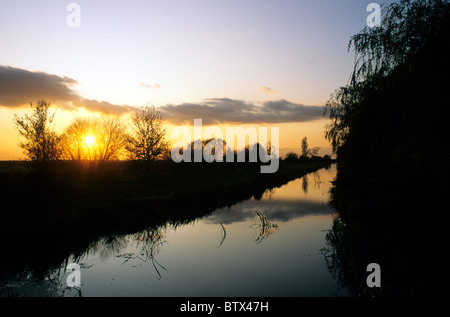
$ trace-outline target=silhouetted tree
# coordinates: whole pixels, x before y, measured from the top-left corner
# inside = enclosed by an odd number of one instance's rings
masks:
[[[309,154],[312,156],[310,157],[314,157],[318,156],[318,153],[320,149],[320,147],[314,147],[310,149],[309,150]]]
[[[309,153],[308,150],[308,144],[307,137],[304,137],[301,142],[301,156],[306,157],[307,157]]]
[[[348,85],[337,90],[327,104],[326,113],[331,119],[331,123],[327,126],[325,134],[332,145],[342,166],[365,168],[376,174],[380,172],[399,176],[432,174],[445,167],[449,158],[449,147],[444,145],[442,137],[447,134],[448,118],[449,113],[447,96],[449,67],[448,52],[443,48],[444,43],[449,43],[450,25],[450,5],[448,0],[420,0],[414,1],[402,0],[384,8],[381,26],[373,28],[368,27],[350,39],[349,49],[353,47],[355,52],[355,65]],[[427,149],[436,149],[434,153]]]
[[[205,161],[206,156],[212,162],[215,157],[217,153],[217,159],[222,159],[222,161],[226,161],[226,152],[227,150],[226,141],[219,138],[210,138],[205,140],[201,140],[201,144],[198,140],[196,141],[192,141],[189,146],[191,150],[191,162],[195,162],[195,150],[201,151],[202,155],[202,160]],[[236,151],[235,154],[236,157]],[[201,145],[201,150],[200,148]],[[206,153],[205,151],[206,148]]]
[[[127,141],[126,126],[118,116],[110,115],[103,115],[100,117],[80,118],[76,118],[72,124],[66,129],[63,135],[63,154],[64,158],[70,160],[104,162],[120,159],[124,152],[126,140]]]
[[[285,162],[293,163],[298,161],[298,156],[297,154],[293,152],[288,152],[290,153],[287,153],[284,159]]]
[[[146,106],[135,112],[133,114],[131,118],[131,132],[127,139],[126,148],[128,155],[131,160],[143,161],[148,163],[166,157],[168,152],[168,143],[165,139],[166,131],[163,125],[163,121],[161,113],[153,106]]]
[[[55,112],[51,113],[49,109],[50,104],[44,100],[38,100],[36,104],[34,105],[30,103],[32,110],[31,115],[25,114],[22,118],[15,114],[13,119],[21,137],[25,138],[25,141],[19,143],[19,145],[30,160],[43,163],[53,160],[57,160],[61,157],[60,137],[54,130],[54,120]]]

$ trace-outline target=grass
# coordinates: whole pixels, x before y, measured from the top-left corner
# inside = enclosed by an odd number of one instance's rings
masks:
[[[130,168],[125,162],[116,162],[101,170],[74,169],[68,164],[61,163],[54,167],[49,174],[34,173],[30,162],[0,162],[0,196],[3,202],[0,214],[0,228],[9,231],[19,228],[57,228],[61,231],[74,226],[99,230],[115,228],[125,229],[136,224],[198,216],[252,197],[260,198],[266,189],[279,186],[291,180],[330,164],[328,161],[288,164],[281,164],[278,172],[271,174],[260,174],[258,164],[232,163],[202,164],[176,164],[172,162],[159,162],[146,171]]]
[[[101,239],[155,229],[162,225],[181,225],[211,213],[217,208],[229,206],[252,197],[262,197],[265,190],[284,185],[291,180],[331,164],[331,161],[281,163],[279,171],[273,174],[260,174],[259,164],[176,164],[172,162],[159,162],[146,171],[130,168],[125,162],[116,162],[103,169],[95,170],[75,168],[70,164],[58,163],[47,173],[37,173],[28,162],[0,162],[0,240],[4,242],[3,254],[8,258],[0,263],[0,282],[3,275],[31,272],[36,277],[45,277],[49,270],[60,268],[60,264],[70,257],[76,258]],[[262,222],[263,235],[268,232],[266,222]],[[155,261],[155,267],[160,268],[159,264]],[[227,231],[223,230],[224,237]]]

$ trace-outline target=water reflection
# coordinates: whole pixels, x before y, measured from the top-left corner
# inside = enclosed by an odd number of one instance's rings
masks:
[[[330,214],[330,210],[324,206],[327,205],[323,202],[311,201],[285,201],[281,202],[276,200],[266,200],[262,201],[252,200],[241,204],[227,208],[220,209],[214,212],[214,217],[207,218],[205,221],[210,222],[217,222],[216,218],[219,219],[225,224],[232,224],[232,223],[245,221],[254,218],[254,212],[259,211],[268,214],[274,221],[287,222],[290,220],[309,215],[326,215]]]
[[[161,279],[160,269],[167,271],[167,269],[156,260],[155,255],[161,251],[163,244],[167,243],[164,238],[163,228],[159,228],[146,230],[137,234],[132,238],[137,242],[135,250],[139,250],[135,253],[127,253],[116,255],[117,258],[122,258],[125,260],[120,264],[122,265],[126,263],[130,260],[138,260],[144,263],[151,262],[158,276],[158,279]]]
[[[309,215],[330,215],[330,210],[328,206],[329,202],[329,192],[331,183],[334,179],[335,173],[335,167],[322,169],[320,172],[312,172],[279,188],[274,188],[266,191],[260,199],[253,198],[229,207],[221,208],[215,211],[213,216],[207,217],[205,221],[212,223],[218,223],[219,219],[222,223],[227,224],[249,220],[254,218],[256,212],[269,215],[272,220],[280,222],[287,222],[293,219]],[[307,187],[311,187],[309,191]]]
[[[257,215],[258,221],[253,225],[250,227],[258,231],[258,233],[257,237],[254,242],[258,244],[259,244],[265,239],[266,239],[280,227],[277,224],[273,223],[267,213],[265,214],[259,211],[256,211],[255,214]]]
[[[46,270],[45,277],[12,273],[0,279],[5,282],[0,286],[0,296],[218,296],[316,296],[334,296],[336,284],[327,270],[321,250],[325,243],[325,230],[329,229],[332,221],[327,195],[334,175],[334,169],[324,169],[316,173],[311,174],[232,206],[218,209],[209,215],[190,220],[166,222],[132,234],[122,234],[103,236],[89,242],[79,241],[58,265]],[[66,267],[70,263],[78,263],[82,269],[82,288],[69,288],[65,282],[67,277]],[[337,295],[347,295],[343,291]],[[19,276],[21,280],[13,280]],[[34,258],[33,263],[39,262]]]
[[[323,251],[328,268],[341,287],[345,288],[354,296],[436,296],[449,295],[448,284],[450,280],[442,264],[442,253],[447,247],[448,224],[445,213],[448,208],[444,198],[447,193],[444,184],[414,180],[404,183],[391,181],[349,182],[345,174],[339,171],[336,184],[331,191],[331,202],[336,212],[331,230],[326,234],[327,246]],[[378,263],[381,268],[381,288],[369,288],[365,282],[368,274],[366,268],[369,263]]]

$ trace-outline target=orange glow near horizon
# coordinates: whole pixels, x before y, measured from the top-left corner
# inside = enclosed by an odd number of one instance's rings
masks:
[[[292,151],[299,154],[301,149],[301,139],[306,136],[308,139],[309,147],[321,147],[320,155],[331,154],[331,149],[329,144],[324,137],[324,126],[329,122],[325,119],[316,121],[303,123],[291,123],[269,124],[260,123],[260,124],[224,124],[216,125],[222,132],[224,139],[226,139],[226,127],[242,127],[245,129],[249,127],[254,127],[258,130],[259,127],[266,127],[270,129],[272,127],[279,127],[280,135],[279,143],[280,151],[280,156],[283,157],[287,152]],[[172,145],[180,139],[172,139],[172,132],[176,125],[170,124],[166,124],[167,139]],[[193,121],[192,124],[180,125],[188,128],[191,132],[192,142],[194,135]],[[206,125],[202,125],[203,131],[209,126]]]
[[[226,136],[226,127],[242,127],[245,129],[252,126],[257,129],[260,127],[279,127],[280,135],[279,144],[281,158],[289,151],[300,152],[301,139],[306,136],[310,147],[321,147],[320,155],[331,154],[330,146],[324,137],[324,126],[328,122],[326,118],[320,120],[302,123],[258,124],[243,124],[235,123],[214,125],[221,129],[225,139]],[[0,132],[2,136],[0,140],[0,160],[20,160],[25,158],[21,148],[17,145],[20,139],[17,131],[13,123],[13,115],[17,114],[20,116],[31,112],[29,107],[12,109],[0,108]],[[85,117],[96,116],[99,114],[82,109],[76,112],[59,109],[56,109],[55,120],[55,129],[57,133],[63,133],[73,120],[78,117]],[[179,139],[172,139],[172,130],[178,126],[171,123],[165,122],[166,134],[166,138],[170,145],[175,144]],[[94,147],[97,141],[94,134],[84,136],[83,142],[90,147]],[[192,123],[179,125],[187,127],[190,131],[193,138],[193,118]],[[129,119],[129,114],[125,114],[121,117],[126,124]],[[203,125],[203,131],[209,126]]]

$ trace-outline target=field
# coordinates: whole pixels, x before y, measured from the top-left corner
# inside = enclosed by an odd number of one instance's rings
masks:
[[[30,162],[0,162],[0,197],[4,203],[0,215],[0,228],[3,233],[46,231],[63,235],[70,234],[72,228],[81,228],[85,231],[100,233],[133,230],[138,226],[143,227],[168,220],[179,221],[206,214],[217,208],[227,206],[252,197],[259,198],[266,189],[279,186],[306,173],[328,165],[333,161],[327,160],[307,161],[309,162],[281,163],[278,173],[268,174],[261,174],[259,169],[260,165],[255,163],[176,164],[171,161],[156,162],[148,169],[142,169],[127,162],[114,162],[100,168],[84,168],[68,162],[59,162],[51,168],[51,172],[41,173],[33,170]]]

